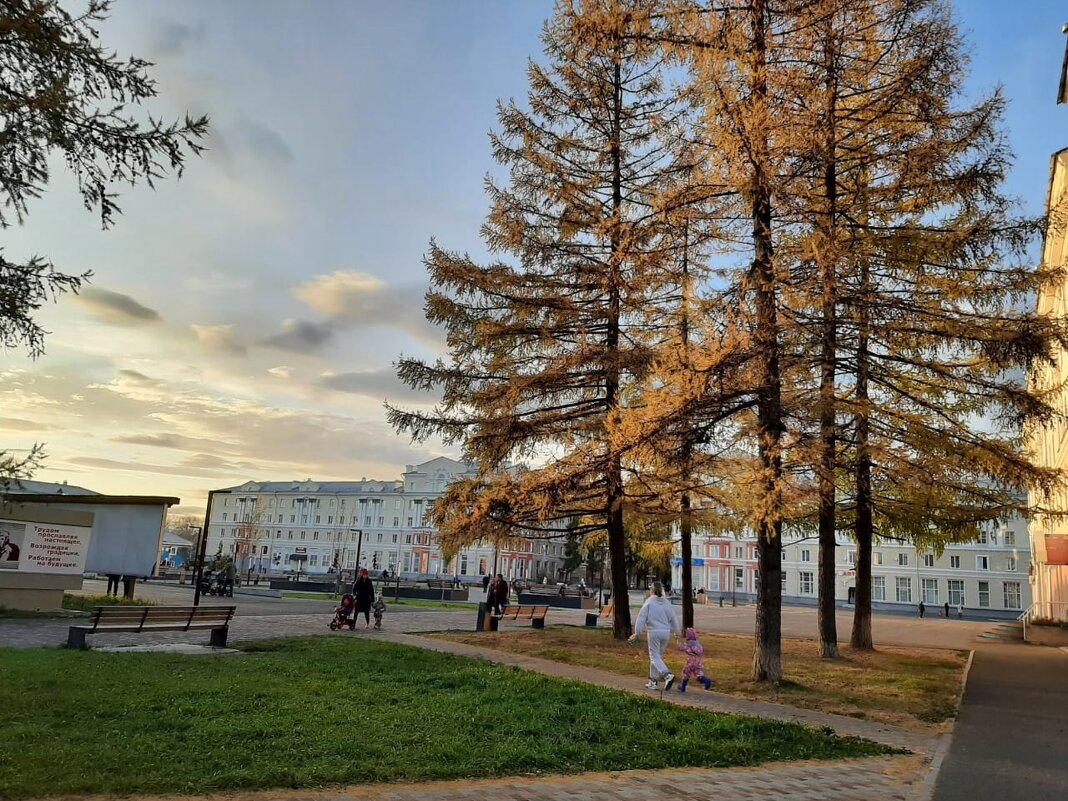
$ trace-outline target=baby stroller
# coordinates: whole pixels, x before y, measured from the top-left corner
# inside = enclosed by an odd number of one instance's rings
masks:
[[[355,627],[355,600],[353,595],[346,594],[342,596],[340,605],[335,610],[334,617],[329,624],[330,630],[337,630],[347,625],[353,631]]]

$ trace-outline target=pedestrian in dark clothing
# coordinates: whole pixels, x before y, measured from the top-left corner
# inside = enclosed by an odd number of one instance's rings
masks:
[[[950,614],[950,607],[948,601],[944,603],[944,614],[947,619],[949,618]]]
[[[510,591],[509,586],[503,575],[499,573],[492,584],[492,597],[494,613],[499,616],[503,615],[504,607],[508,605]]]
[[[107,586],[107,595],[112,596],[117,596],[119,592],[120,578],[120,574],[107,574],[108,585]]]
[[[483,576],[482,583],[483,591],[487,593],[491,580],[489,573]]]
[[[925,606],[923,602],[921,601],[918,608],[919,610],[919,616],[921,619],[924,617],[925,611]]]
[[[361,568],[351,590],[355,601],[355,615],[364,614],[366,627],[370,627],[370,616],[375,598],[374,587],[366,568]]]

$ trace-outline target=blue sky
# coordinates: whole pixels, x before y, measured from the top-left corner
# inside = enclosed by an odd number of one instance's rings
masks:
[[[189,164],[184,179],[121,193],[124,214],[110,232],[84,211],[59,163],[47,195],[31,207],[28,224],[5,232],[4,246],[12,257],[41,251],[67,272],[94,270],[92,289],[42,312],[50,334],[47,355],[32,363],[19,351],[0,356],[0,444],[17,450],[44,441],[50,458],[38,478],[69,481],[107,492],[177,494],[187,507],[200,504],[208,489],[258,479],[396,477],[404,466],[441,452],[394,436],[385,421],[381,400],[415,401],[393,378],[390,364],[402,353],[433,356],[441,340],[420,318],[425,279],[421,258],[431,236],[449,248],[482,253],[478,230],[486,210],[482,179],[491,168],[487,132],[494,127],[496,100],[525,95],[527,58],[538,55],[540,27],[553,6],[548,0],[354,2],[255,0],[119,0],[101,36],[122,55],[133,53],[155,61],[161,97],[152,110],[170,118],[187,110],[212,116],[211,153]],[[1068,145],[1068,107],[1054,105],[1068,9],[1054,0],[959,0],[955,5],[974,52],[970,94],[1002,84],[1010,103],[1007,123],[1017,160],[1009,188],[1032,211],[1042,211],[1050,152]]]

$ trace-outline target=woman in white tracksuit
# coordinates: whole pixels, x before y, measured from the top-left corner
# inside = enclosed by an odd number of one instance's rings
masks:
[[[643,631],[647,631],[650,666],[650,681],[644,686],[649,689],[658,689],[658,682],[663,679],[665,689],[669,690],[675,678],[668,669],[663,659],[663,654],[669,643],[672,634],[679,635],[680,629],[673,607],[669,599],[664,596],[663,587],[660,582],[654,582],[653,587],[638,616],[634,633],[629,640],[635,641]]]

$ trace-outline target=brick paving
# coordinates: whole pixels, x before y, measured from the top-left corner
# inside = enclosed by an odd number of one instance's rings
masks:
[[[716,711],[772,718],[831,728],[840,734],[863,737],[913,751],[913,755],[830,762],[779,763],[752,768],[633,771],[560,777],[521,777],[509,779],[427,783],[408,785],[371,785],[323,790],[276,791],[225,794],[225,801],[427,801],[483,801],[490,796],[507,798],[511,801],[638,801],[667,796],[734,801],[789,799],[793,801],[880,799],[894,801],[927,801],[933,781],[932,765],[939,765],[947,735],[920,734],[868,721],[705,692],[663,695],[666,702]],[[387,612],[386,631],[330,632],[328,614],[238,615],[231,624],[230,639],[236,641],[284,636],[353,636],[368,637],[480,659],[644,695],[641,679],[417,635],[438,630],[471,630],[474,625],[474,611],[414,610]],[[65,642],[70,619],[0,620],[0,647],[24,648],[58,646]],[[89,642],[100,647],[206,641],[206,633],[92,634]],[[578,624],[583,613],[553,609],[553,616]]]

